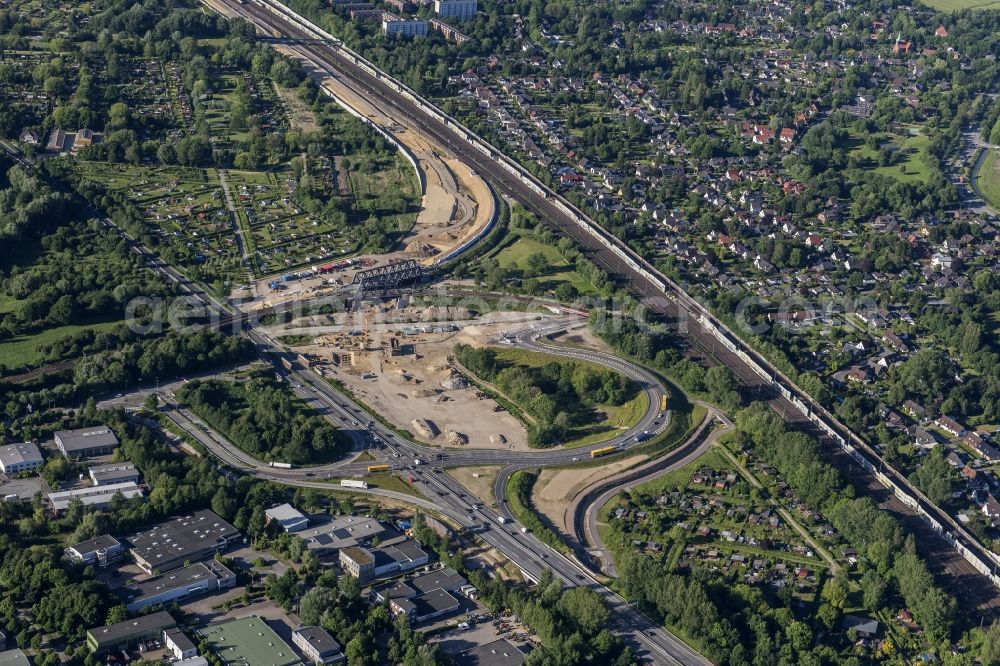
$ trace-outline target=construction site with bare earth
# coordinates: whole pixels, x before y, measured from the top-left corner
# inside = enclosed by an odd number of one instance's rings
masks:
[[[338,383],[396,427],[410,432],[417,441],[440,446],[528,450],[528,438],[524,424],[496,401],[471,383],[459,370],[451,357],[456,344],[483,346],[508,328],[523,326],[542,317],[538,312],[499,312],[476,316],[463,308],[433,307],[404,309],[394,312],[399,320],[411,319],[412,323],[370,325],[369,321],[380,313],[370,311],[359,325],[356,313],[312,316],[268,330],[308,362],[309,367],[328,380]]]

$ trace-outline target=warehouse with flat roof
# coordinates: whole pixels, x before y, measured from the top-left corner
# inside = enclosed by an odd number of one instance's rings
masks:
[[[189,515],[175,517],[148,530],[136,533],[128,537],[132,557],[141,568],[148,573],[168,571],[179,567],[186,561],[198,561],[224,550],[242,535],[236,528],[210,510],[201,510]]]
[[[115,496],[120,493],[125,499],[129,499],[143,496],[143,490],[134,482],[127,482],[95,487],[90,487],[52,493],[47,494],[46,498],[53,512],[57,514],[67,509],[73,501],[78,500],[86,507],[103,508],[108,505]]]
[[[27,657],[21,649],[13,649],[0,652],[0,666],[30,666],[30,663]]]
[[[322,627],[314,626],[297,628],[293,633],[293,642],[302,652],[305,656],[317,666],[343,661],[345,657],[338,642]]]
[[[25,442],[0,446],[0,472],[9,475],[14,475],[22,472],[35,470],[44,463],[39,446],[31,442]]]
[[[392,540],[401,536],[399,531],[373,518],[350,516],[340,516],[327,523],[300,531],[296,534],[304,540],[308,549],[314,551],[321,559],[336,556],[339,550],[347,547],[363,545],[377,537],[382,541]]]
[[[104,567],[124,559],[126,552],[125,547],[116,539],[110,535],[105,534],[70,546],[64,552],[71,560],[88,565],[93,565]]]
[[[307,517],[288,503],[285,503],[265,510],[266,524],[276,523],[286,532],[290,533],[299,531],[304,529],[308,526],[309,522]]]
[[[140,478],[140,474],[134,464],[128,461],[93,466],[88,469],[89,475],[95,486],[107,485],[119,483],[131,482],[138,483]]]
[[[54,432],[54,440],[61,453],[68,458],[84,458],[112,454],[119,445],[119,441],[115,434],[109,427],[103,425],[86,428]]]
[[[519,666],[524,663],[526,656],[522,650],[505,639],[501,638],[495,641],[475,647],[458,654],[453,659],[458,666]]]
[[[110,650],[127,649],[141,641],[157,637],[165,630],[176,627],[176,623],[171,615],[164,610],[151,614],[127,620],[116,624],[90,629],[87,633],[87,645],[92,652],[101,653]]]
[[[231,620],[204,628],[197,633],[206,640],[214,653],[228,666],[291,666],[302,663],[291,647],[280,638],[277,634],[262,618],[253,615],[245,618]]]
[[[167,572],[158,576],[129,584],[120,591],[128,611],[135,612],[159,604],[166,604],[204,593],[211,593],[234,587],[236,583],[236,575],[228,568],[221,563],[211,559]]]

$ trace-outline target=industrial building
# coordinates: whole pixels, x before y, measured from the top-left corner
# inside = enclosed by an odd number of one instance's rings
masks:
[[[322,627],[313,626],[296,629],[292,635],[292,641],[311,662],[317,666],[336,663],[343,661],[345,657],[338,642]]]
[[[501,638],[492,642],[475,647],[455,655],[454,660],[458,666],[520,666],[525,662],[526,654],[516,646],[505,639]]]
[[[112,625],[90,629],[87,633],[87,646],[92,652],[100,654],[110,650],[123,650],[135,645],[139,642],[157,637],[166,630],[176,627],[176,623],[171,615],[164,610],[151,614],[128,620]]]
[[[95,487],[90,487],[52,493],[47,494],[46,498],[52,511],[57,514],[67,509],[73,501],[79,500],[84,506],[101,509],[107,506],[115,496],[119,494],[126,499],[130,499],[143,496],[143,490],[134,482],[127,482]]]
[[[202,562],[168,572],[143,581],[135,582],[122,589],[121,593],[124,598],[127,610],[134,612],[159,604],[166,604],[204,593],[211,593],[234,587],[236,583],[236,574],[215,559]]]
[[[29,442],[6,445],[0,448],[0,471],[8,476],[35,470],[44,463],[41,452],[36,444]]]
[[[476,597],[476,591],[463,576],[450,567],[443,567],[432,572],[417,574],[407,580],[400,580],[378,587],[372,591],[372,600],[376,603],[382,603],[388,600],[399,598],[411,598],[438,589],[443,589],[450,592],[459,592],[463,595],[472,598]]]
[[[382,21],[383,33],[388,36],[397,37],[407,37],[426,36],[428,31],[428,23],[425,19],[414,18],[404,19],[384,11]]]
[[[301,663],[291,647],[261,618],[256,616],[250,616],[245,618],[231,620],[204,628],[198,632],[225,664],[236,666],[290,666]]]
[[[30,663],[26,655],[19,649],[8,650],[0,651],[0,666],[30,666]]]
[[[297,532],[304,529],[309,525],[309,519],[290,504],[286,503],[270,508],[265,511],[266,524],[276,523],[287,533]]]
[[[132,557],[143,570],[150,574],[178,568],[186,561],[198,561],[228,548],[230,544],[241,537],[240,531],[210,510],[201,510],[187,516],[175,517],[148,530],[128,537]]]
[[[455,19],[459,21],[466,21],[471,20],[475,17],[478,7],[477,0],[434,0],[434,9],[436,14],[440,17],[446,19]]]
[[[105,534],[79,543],[71,546],[64,551],[70,559],[83,564],[97,566],[102,568],[124,559],[127,551],[119,541],[110,535]]]
[[[308,549],[313,551],[322,559],[336,558],[340,549],[353,546],[365,545],[375,538],[383,542],[394,540],[403,536],[398,530],[373,518],[350,516],[343,516],[334,519],[327,523],[299,532],[298,536],[304,540]]]
[[[172,653],[176,660],[180,661],[197,656],[197,648],[191,639],[179,628],[175,628],[164,631],[164,645]]]
[[[112,454],[119,445],[119,440],[111,429],[104,425],[87,428],[54,432],[54,440],[59,450],[66,458],[82,458],[93,457]]]
[[[413,624],[437,618],[454,612],[460,609],[462,603],[451,593],[442,589],[437,589],[409,598],[396,598],[389,601],[390,609],[396,616],[406,615]]]
[[[371,550],[358,546],[340,549],[339,558],[342,568],[363,583],[395,573],[408,571],[428,563],[429,557],[417,541],[409,539],[381,545]]]
[[[141,475],[132,462],[120,462],[93,466],[88,469],[89,475],[95,486],[109,485],[114,484],[131,482],[138,483]]]

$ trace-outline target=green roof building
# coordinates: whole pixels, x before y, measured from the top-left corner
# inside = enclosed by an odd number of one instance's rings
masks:
[[[228,666],[294,666],[301,663],[293,648],[280,638],[262,618],[255,616],[231,620],[201,629],[199,633],[209,644],[213,652]]]

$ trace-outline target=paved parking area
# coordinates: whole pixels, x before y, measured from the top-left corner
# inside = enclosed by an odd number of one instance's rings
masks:
[[[49,492],[47,483],[40,477],[32,477],[24,479],[11,479],[5,475],[0,475],[0,497],[6,497],[13,494],[19,500],[26,500],[30,501],[36,493],[40,492],[44,494]],[[12,497],[11,500],[16,499]]]
[[[429,642],[438,644],[442,651],[452,655],[483,645],[493,642],[502,637],[521,648],[530,648],[528,630],[511,615],[503,619],[512,629],[503,633],[490,621],[481,622],[467,630],[463,630],[456,628],[442,632],[429,638]]]

